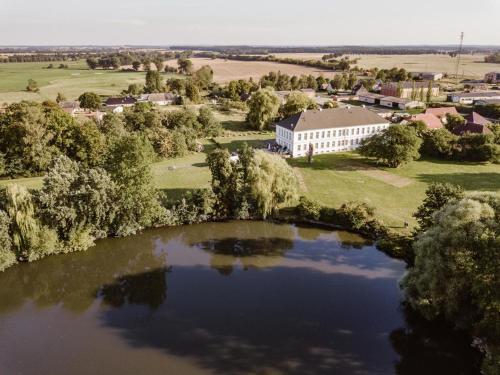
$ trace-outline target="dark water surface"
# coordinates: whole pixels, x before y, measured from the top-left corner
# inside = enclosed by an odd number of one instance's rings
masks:
[[[105,240],[86,253],[50,257],[36,263],[17,266],[0,274],[0,374],[249,374],[477,374],[475,353],[469,348],[466,338],[442,328],[425,324],[401,308],[402,295],[397,284],[404,273],[404,263],[389,258],[361,238],[350,233],[259,222],[231,222],[154,230],[129,238]]]

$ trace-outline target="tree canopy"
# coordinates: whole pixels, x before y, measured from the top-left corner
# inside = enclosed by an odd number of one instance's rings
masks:
[[[268,128],[271,123],[275,120],[278,114],[280,103],[278,98],[272,89],[267,88],[265,89],[261,89],[254,93],[248,103],[249,108],[249,112],[247,116],[247,120],[253,129],[262,130]]]

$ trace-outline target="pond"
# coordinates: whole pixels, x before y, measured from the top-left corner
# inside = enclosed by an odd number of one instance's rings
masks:
[[[478,357],[468,344],[468,338],[442,327],[425,323],[401,307],[403,296],[397,284],[406,271],[403,263],[388,257],[362,238],[346,232],[262,222],[229,222],[150,230],[134,237],[103,240],[87,252],[50,257],[35,263],[16,266],[0,274],[0,374],[271,374],[477,374]]]

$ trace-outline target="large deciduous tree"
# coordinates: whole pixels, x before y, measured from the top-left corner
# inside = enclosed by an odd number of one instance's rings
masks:
[[[361,145],[358,149],[361,155],[375,158],[381,163],[394,168],[411,161],[418,159],[420,156],[419,151],[422,141],[418,136],[414,128],[400,125],[393,125],[388,128],[362,141]]]
[[[163,90],[163,84],[161,74],[159,71],[153,70],[148,70],[146,74],[146,81],[144,91],[148,93],[155,93],[162,92]]]
[[[315,109],[317,106],[314,100],[309,97],[305,94],[299,91],[295,91],[290,93],[287,98],[285,104],[283,104],[280,110],[281,114],[285,118],[304,111],[308,109]]]
[[[86,92],[81,95],[80,95],[78,99],[82,108],[89,110],[96,110],[100,108],[101,104],[101,98],[96,93],[90,92]]]
[[[280,104],[279,99],[271,88],[264,88],[266,89],[261,89],[254,93],[248,103],[249,108],[249,112],[247,116],[247,120],[253,129],[262,130],[268,128],[269,126],[277,117]]]

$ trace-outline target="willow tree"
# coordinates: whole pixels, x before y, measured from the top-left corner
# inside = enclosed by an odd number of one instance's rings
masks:
[[[248,178],[251,196],[255,200],[257,208],[257,213],[264,218],[276,213],[281,206],[290,203],[297,198],[297,183],[295,175],[291,167],[282,158],[263,151],[256,151],[249,167],[248,174]]]
[[[249,112],[247,116],[247,121],[250,123],[251,127],[257,130],[262,130],[268,127],[277,116],[280,104],[279,99],[271,88],[264,89],[261,89],[254,93],[249,101]]]
[[[500,276],[500,195],[492,193],[477,193],[458,200],[451,201],[433,216],[433,222],[427,230],[418,236],[414,244],[415,264],[409,271],[403,282],[408,302],[415,309],[428,319],[444,319],[459,329],[468,330],[472,335],[481,338],[488,353],[484,368],[485,373],[495,374],[500,356]]]
[[[58,246],[57,234],[54,230],[42,225],[35,215],[35,209],[31,193],[23,186],[17,185],[8,185],[6,189],[6,205],[7,213],[11,221],[12,240],[14,249],[19,260],[26,261],[32,261],[57,252]]]
[[[12,241],[9,232],[10,220],[6,212],[0,210],[0,272],[12,265],[16,262],[16,257],[12,249]]]

